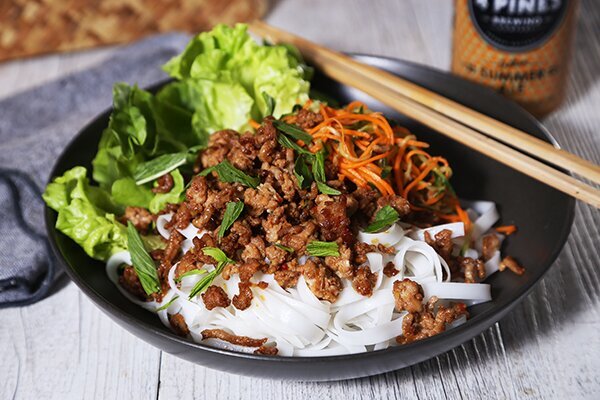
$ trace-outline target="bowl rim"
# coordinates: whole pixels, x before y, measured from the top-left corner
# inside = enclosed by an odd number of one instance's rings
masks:
[[[491,308],[467,320],[464,324],[431,337],[410,343],[379,350],[340,355],[303,357],[293,356],[272,356],[234,351],[192,341],[178,336],[167,329],[160,329],[127,313],[99,293],[73,270],[63,256],[56,238],[61,233],[54,227],[55,211],[45,205],[44,219],[50,246],[59,263],[73,282],[104,312],[116,317],[121,321],[129,325],[134,324],[163,339],[176,342],[191,349],[210,352],[228,357],[282,363],[308,363],[312,362],[329,363],[352,359],[378,357],[383,354],[401,353],[413,349],[423,348],[455,338],[457,343],[463,343],[478,335],[507,313],[527,295],[554,264],[567,241],[573,223],[575,212],[575,199],[568,198],[566,218],[561,234],[562,245],[554,249],[549,258],[548,265],[534,274],[530,282],[520,287],[516,296],[501,300]],[[491,89],[468,81],[437,68],[393,57],[373,55],[364,53],[351,52],[346,54],[360,60],[389,63],[391,65],[401,65],[423,70],[441,77],[450,77],[481,90],[488,90],[488,95],[506,106],[511,107],[537,127],[547,141],[559,148],[559,144],[543,124],[516,103],[500,95]],[[95,116],[78,131],[64,148],[54,164],[48,178],[48,183],[58,175],[60,166],[71,153],[76,141],[100,119],[106,118],[113,108],[111,106]],[[172,79],[166,79],[145,87],[149,90],[154,90],[161,87]],[[439,354],[448,350],[441,350],[434,353]],[[482,330],[477,326],[486,325]],[[138,339],[148,342],[137,335]],[[149,312],[141,308],[141,312]],[[434,356],[427,356],[428,360]]]

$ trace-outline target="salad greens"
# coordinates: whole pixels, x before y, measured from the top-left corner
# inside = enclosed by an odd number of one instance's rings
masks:
[[[107,127],[102,134],[90,173],[83,167],[75,167],[49,184],[43,196],[47,204],[58,212],[57,228],[83,247],[88,255],[104,261],[117,251],[127,250],[127,229],[116,217],[123,214],[125,206],[145,207],[155,214],[168,204],[183,201],[185,190],[183,175],[188,171],[197,151],[207,146],[209,134],[222,129],[246,130],[250,118],[260,122],[265,116],[272,114],[276,117],[291,112],[295,104],[308,100],[309,83],[306,79],[309,72],[296,51],[288,46],[259,45],[248,35],[246,25],[239,24],[234,27],[219,25],[209,32],[201,33],[192,39],[182,54],[170,60],[163,68],[175,80],[164,86],[155,94],[124,83],[117,83],[113,89],[113,109]],[[152,191],[158,177],[167,172],[171,174],[174,184],[168,193],[156,193]],[[146,243],[153,241],[152,249],[161,243],[150,236],[142,236]],[[254,177],[248,177],[248,186],[255,186]],[[89,174],[99,186],[90,185]]]
[[[116,220],[115,214],[120,214],[121,210],[113,201],[107,192],[97,187],[90,186],[86,173],[86,169],[82,167],[75,167],[56,179],[48,185],[43,197],[49,207],[58,212],[58,216],[56,224],[57,229],[72,239],[84,249],[87,254],[96,259],[105,260],[113,254],[127,249],[127,231],[125,226]]]

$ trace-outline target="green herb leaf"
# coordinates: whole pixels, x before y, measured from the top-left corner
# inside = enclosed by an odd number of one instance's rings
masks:
[[[268,116],[273,115],[276,106],[275,99],[265,92],[262,92],[262,96],[265,102],[266,106],[265,115]]]
[[[310,151],[306,149],[301,147],[297,144],[291,139],[287,136],[282,134],[279,134],[277,138],[279,144],[285,147],[290,148],[294,150],[299,154],[301,154],[305,155],[309,157],[313,157],[314,155]]]
[[[309,188],[313,180],[313,177],[304,155],[301,154],[295,159],[294,174],[297,180],[299,187],[303,189]]]
[[[189,300],[206,290],[212,283],[216,277],[220,275],[223,269],[227,264],[234,263],[234,261],[227,257],[225,253],[221,250],[217,248],[213,247],[206,247],[201,250],[206,254],[214,258],[218,263],[215,269],[207,274],[207,275],[198,281],[192,290],[189,295]]]
[[[339,190],[332,188],[324,183],[320,182],[317,182],[317,187],[320,193],[330,195],[340,195],[341,193]]]
[[[188,271],[185,273],[174,279],[175,283],[179,283],[180,282],[186,277],[195,275],[199,275],[204,274],[209,272],[204,269],[194,269],[189,271]]]
[[[282,245],[278,243],[273,244],[277,247],[282,249],[290,253],[293,253],[294,251],[294,249],[290,247]]]
[[[306,249],[307,253],[312,256],[320,257],[333,256],[340,256],[338,244],[335,242],[312,241],[307,244]]]
[[[214,171],[217,173],[221,181],[231,183],[237,182],[249,187],[254,188],[258,187],[260,183],[260,179],[257,177],[253,177],[248,175],[242,171],[233,166],[228,160],[225,160],[220,163],[212,167],[207,168],[201,172],[200,172],[199,176],[205,176]]]
[[[127,231],[128,245],[128,249],[131,256],[133,267],[137,274],[145,292],[149,295],[160,291],[160,283],[158,277],[157,270],[153,260],[145,249],[141,238],[139,234],[132,223],[128,221]]]
[[[312,168],[313,175],[320,193],[330,195],[339,195],[342,193],[337,190],[326,185],[325,162],[325,153],[323,148],[320,151],[316,153]]]
[[[325,153],[323,149],[315,154],[315,160],[313,164],[313,174],[316,181],[324,183],[326,182],[325,167]]]
[[[303,141],[306,144],[310,144],[312,141],[312,136],[297,126],[286,123],[280,120],[275,120],[277,121],[273,121],[273,125],[279,130],[283,132],[289,136],[294,139]]]
[[[165,154],[146,162],[139,164],[136,168],[133,176],[137,185],[141,185],[154,180],[186,163],[188,152],[180,152],[178,153]]]
[[[177,295],[175,295],[170,301],[160,307],[156,309],[157,313],[159,311],[162,311],[167,309],[180,297]]]
[[[224,264],[234,263],[233,259],[228,258],[226,254],[221,250],[219,248],[213,247],[204,247],[202,250],[204,254],[209,256],[213,258],[219,263],[226,263]]]
[[[388,227],[397,222],[399,218],[399,214],[395,209],[388,205],[380,209],[376,214],[374,220],[364,231],[368,233],[375,233],[383,230]]]
[[[241,214],[244,208],[244,204],[241,200],[236,202],[227,202],[226,208],[220,228],[218,234],[218,239],[221,240],[227,231],[233,224]]]

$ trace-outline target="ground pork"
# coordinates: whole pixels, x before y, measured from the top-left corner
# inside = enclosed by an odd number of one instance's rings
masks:
[[[148,232],[149,228],[154,220],[155,220],[155,216],[146,209],[141,207],[126,206],[124,215],[121,218],[121,222],[126,225],[128,221],[132,223],[137,230],[142,233]]]
[[[370,297],[373,292],[373,288],[377,280],[377,274],[371,272],[370,268],[367,266],[357,267],[354,278],[352,280],[352,285],[356,292],[364,296]]]
[[[339,277],[336,275],[318,259],[310,259],[303,265],[303,275],[309,288],[317,298],[328,301],[332,303],[336,301],[342,289],[342,283]]]
[[[231,302],[226,293],[220,286],[210,285],[206,290],[201,296],[206,308],[209,310],[211,310],[217,307],[228,307]]]
[[[436,307],[437,298],[433,297],[428,303],[427,307],[421,312],[413,312],[406,315],[402,321],[403,329],[403,335],[397,337],[396,341],[401,344],[405,344],[433,336],[445,331],[447,325],[463,315],[468,315],[465,303],[455,303],[447,307],[440,305]]]
[[[218,339],[237,345],[247,347],[261,347],[267,342],[267,338],[256,339],[244,336],[238,336],[230,333],[222,329],[206,329],[201,332],[203,339],[208,339],[213,338]]]
[[[492,258],[496,251],[498,251],[500,246],[500,241],[497,235],[492,233],[485,235],[482,239],[482,258],[484,262]]]
[[[514,273],[518,275],[523,275],[525,272],[525,268],[519,265],[516,260],[512,257],[508,256],[503,259],[502,260],[499,265],[499,271],[503,271],[508,268],[510,270]]]
[[[435,249],[441,257],[448,262],[451,256],[452,251],[453,247],[452,236],[452,230],[445,229],[438,232],[433,239],[428,231],[425,231],[424,235],[426,243]]]
[[[182,314],[176,313],[178,314],[168,315],[168,319],[171,327],[174,332],[179,336],[185,337],[189,335],[190,331],[184,318]]]
[[[393,287],[393,293],[395,301],[395,307],[397,311],[407,311],[410,313],[417,312],[421,312],[423,308],[423,291],[421,286],[417,283],[407,278],[406,278],[401,281],[395,281]]]
[[[485,278],[485,265],[481,259],[474,259],[470,257],[459,257],[458,260],[462,270],[464,277],[465,283],[476,283],[477,279],[481,280]]]
[[[156,186],[151,189],[153,193],[166,193],[170,192],[174,185],[174,180],[171,174],[167,173],[158,178],[156,182]]]
[[[253,298],[253,294],[251,288],[252,284],[248,282],[238,282],[239,293],[233,296],[232,304],[235,308],[239,310],[244,310],[250,307]]]
[[[325,241],[334,241],[340,237],[344,243],[351,244],[355,241],[355,237],[350,228],[350,220],[346,212],[346,195],[336,196],[333,198],[327,195],[321,194],[315,199],[316,205],[314,215],[319,226],[320,232]]]
[[[310,129],[314,127],[323,121],[323,117],[320,113],[316,113],[311,111],[307,109],[300,109],[297,114],[296,119],[296,124],[301,128],[306,130]]]
[[[394,263],[391,261],[385,265],[385,266],[383,270],[383,274],[386,276],[391,278],[392,277],[398,274],[399,272],[395,267]]]
[[[349,247],[342,245],[337,248],[341,256],[328,256],[324,258],[324,264],[337,274],[340,278],[351,279],[354,277],[355,272],[355,268],[351,261],[352,253]]]

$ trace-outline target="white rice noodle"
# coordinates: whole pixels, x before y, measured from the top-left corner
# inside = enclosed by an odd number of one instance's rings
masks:
[[[384,232],[375,233],[359,232],[358,237],[358,241],[369,244],[374,245],[382,244],[386,246],[392,246],[396,243],[401,240],[404,235],[404,231],[399,224],[394,224]]]
[[[471,283],[449,282],[439,283],[434,282],[430,283],[425,283],[421,286],[423,287],[424,297],[428,299],[433,296],[436,296],[441,299],[457,301],[462,301],[469,305],[477,304],[491,300],[491,288],[489,284],[481,283]]]
[[[423,286],[425,301],[436,295],[442,302],[462,301],[469,305],[491,300],[490,285],[482,283],[471,284],[450,282],[450,271],[448,265],[431,246],[424,242],[424,231],[434,235],[444,229],[450,229],[456,245],[464,235],[464,224],[452,223],[419,230],[407,224],[399,223],[380,233],[359,232],[359,240],[366,243],[393,246],[397,254],[367,253],[367,265],[377,277],[372,296],[365,297],[357,293],[349,280],[343,280],[343,289],[334,304],[317,299],[301,275],[295,288],[283,289],[271,275],[257,274],[251,279],[255,283],[262,281],[269,283],[267,289],[251,288],[254,296],[250,308],[238,311],[233,305],[207,310],[200,296],[188,297],[194,286],[204,275],[189,275],[178,284],[175,280],[176,263],[168,273],[169,290],[161,302],[140,302],[118,285],[118,268],[122,263],[131,264],[129,252],[117,253],[108,260],[106,270],[109,277],[129,300],[151,311],[156,312],[163,323],[169,327],[168,314],[180,313],[188,324],[193,341],[203,341],[201,332],[205,329],[223,329],[237,335],[268,339],[268,343],[276,345],[281,356],[323,356],[355,353],[382,349],[396,345],[395,338],[402,334],[402,321],[406,312],[396,313],[392,289],[395,281],[410,278]],[[490,229],[499,217],[494,204],[489,202],[472,202],[468,211],[474,218],[475,249],[468,249],[465,256],[477,258],[481,251],[481,235]],[[237,294],[239,277],[235,274],[227,281],[218,276],[212,284],[222,287],[230,298]],[[191,225],[180,231],[186,237],[181,248],[186,251],[193,245],[191,240],[204,234]],[[256,349],[229,344],[217,339],[206,339],[206,343],[221,348],[251,353]],[[172,214],[164,214],[157,218],[157,229],[163,238],[168,238],[170,233],[164,226],[172,219]],[[500,255],[498,251],[485,265],[488,276],[497,270]],[[393,278],[383,275],[384,266],[392,260],[398,272]],[[465,322],[462,317],[448,326],[457,326]],[[172,301],[169,307],[157,312],[157,308]],[[205,265],[207,271],[214,270],[214,265]],[[302,265],[308,258],[304,256],[299,261]]]
[[[471,239],[476,240],[489,230],[499,220],[499,215],[495,203],[487,201],[476,201],[472,202],[465,202],[465,205],[469,207],[478,214],[474,220],[471,235]]]

